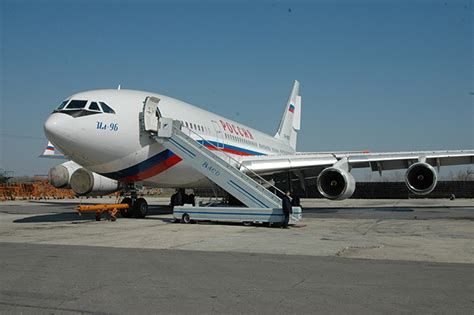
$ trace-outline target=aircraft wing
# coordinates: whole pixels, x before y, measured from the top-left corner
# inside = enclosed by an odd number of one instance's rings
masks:
[[[349,168],[370,168],[374,171],[405,169],[414,163],[419,162],[425,162],[434,167],[468,164],[474,164],[474,150],[458,150],[456,151],[429,151],[407,152],[370,153],[358,152],[314,153],[297,153],[293,155],[273,156],[246,156],[241,158],[241,170],[246,171],[250,170],[258,174],[263,175],[288,171],[303,171],[308,172],[315,176],[323,169],[332,165],[346,158]]]

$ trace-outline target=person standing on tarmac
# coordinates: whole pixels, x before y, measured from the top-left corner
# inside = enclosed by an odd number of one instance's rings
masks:
[[[183,196],[182,191],[181,189],[177,189],[175,193],[171,197],[171,205],[174,209],[174,206],[181,206],[184,204],[183,201]]]
[[[290,193],[288,190],[285,195],[282,199],[282,208],[284,216],[284,220],[282,224],[282,228],[288,228],[289,218],[289,216],[292,210],[292,206],[290,198]]]

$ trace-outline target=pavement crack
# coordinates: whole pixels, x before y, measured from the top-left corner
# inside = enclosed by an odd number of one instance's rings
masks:
[[[308,279],[304,278],[302,279],[293,285],[292,284],[291,289],[293,289],[297,287],[306,282],[306,280]]]
[[[361,231],[365,224],[360,225],[355,228],[355,231],[365,236],[366,235],[375,227],[381,222],[384,220],[382,219],[377,219],[374,223],[370,224],[364,231]]]

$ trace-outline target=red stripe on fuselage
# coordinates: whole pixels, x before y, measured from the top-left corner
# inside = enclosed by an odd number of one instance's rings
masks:
[[[129,176],[120,180],[123,182],[133,182],[143,180],[157,175],[165,171],[178,163],[182,160],[179,156],[173,155],[162,162],[154,166],[135,175]],[[243,156],[248,156],[253,154],[230,149],[228,148],[217,148],[211,145],[206,145],[206,148],[212,151],[223,151],[231,154]]]
[[[227,148],[217,148],[211,145],[205,145],[207,149],[208,149],[212,151],[222,151],[228,153],[235,154],[233,155],[247,156],[252,155],[252,154],[235,150],[234,150]]]
[[[143,180],[157,175],[161,173],[170,168],[178,163],[182,160],[179,156],[175,155],[173,155],[162,162],[154,166],[135,175],[129,176],[125,178],[124,178],[120,181],[129,182],[133,182]]]

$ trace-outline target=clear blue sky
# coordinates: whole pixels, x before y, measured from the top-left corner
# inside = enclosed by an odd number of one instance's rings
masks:
[[[221,4],[216,2],[84,1],[1,1],[1,55],[0,168],[11,170],[18,175],[47,174],[48,168],[58,162],[38,159],[46,144],[42,126],[46,118],[62,99],[78,91],[117,87],[153,91],[175,97],[273,134],[277,126],[294,79],[300,80],[303,103],[302,130],[297,147],[301,151],[368,149],[372,151],[384,151],[474,148],[473,61],[473,6],[471,1],[369,1],[259,2],[252,1]]]

